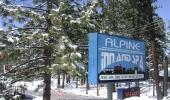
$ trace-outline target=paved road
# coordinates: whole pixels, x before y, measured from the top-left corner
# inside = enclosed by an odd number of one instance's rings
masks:
[[[108,100],[104,98],[95,97],[91,96],[83,96],[70,93],[65,93],[64,91],[60,97],[57,92],[53,90],[51,92],[51,100]],[[29,93],[37,96],[41,96],[42,98],[42,92],[35,93],[31,92]]]

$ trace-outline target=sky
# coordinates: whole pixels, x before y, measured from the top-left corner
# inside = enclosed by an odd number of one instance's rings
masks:
[[[169,30],[170,30],[169,28],[168,30],[168,24],[170,24],[170,0],[158,0],[157,4],[158,8],[156,11],[160,17],[162,17],[165,23],[166,31]]]

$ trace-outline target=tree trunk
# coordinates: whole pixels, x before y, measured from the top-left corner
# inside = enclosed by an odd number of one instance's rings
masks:
[[[50,92],[51,88],[51,75],[47,73],[45,73],[44,76],[44,83],[45,87],[44,87],[43,100],[50,100],[51,94]]]
[[[72,82],[71,81],[71,76],[69,75],[68,83]]]
[[[49,39],[48,44],[44,45],[44,55],[46,58],[44,60],[44,66],[45,64],[44,73],[44,85],[45,85],[44,87],[43,100],[50,100],[51,96],[51,69],[50,71],[51,65],[51,57],[53,50],[53,45],[52,47],[51,42]],[[47,33],[49,34],[49,38],[50,36],[50,29],[52,25],[51,20],[49,17],[50,13],[51,15],[52,5],[52,0],[47,0],[47,6],[46,17],[46,21],[47,25],[46,32]]]
[[[150,39],[151,44],[151,48],[153,56],[152,58],[153,60],[154,76],[156,86],[157,100],[161,100],[162,96],[161,93],[161,89],[159,85],[160,83],[159,77],[160,78],[159,76],[158,63],[157,51],[156,46],[156,32],[154,26],[150,27],[148,25],[147,29],[149,30],[149,35],[148,35]],[[152,0],[146,0],[146,2],[147,2],[145,6],[146,6],[146,10],[147,10],[146,14],[148,17],[148,19],[149,23],[153,23],[154,21],[153,22],[154,11],[153,13],[154,9],[152,5]]]
[[[76,88],[78,88],[78,77],[76,77]]]
[[[153,61],[154,71],[154,78],[156,86],[157,100],[161,100],[162,96],[161,95],[161,89],[159,85],[160,82],[159,77],[158,63],[157,56],[156,43],[156,42],[153,38],[151,41],[151,45],[153,57]]]
[[[85,84],[84,83],[84,78],[81,78],[81,85]]]
[[[86,77],[84,77],[83,80],[83,84],[87,83],[86,82]]]
[[[66,78],[66,83],[70,83],[70,76],[69,74]]]
[[[65,74],[63,74],[62,84],[62,88],[64,88],[65,82]]]
[[[51,46],[47,45],[45,46],[44,47],[44,56],[47,57],[43,60],[45,61],[44,64],[45,65],[44,72],[44,84],[45,86],[44,87],[43,100],[50,100],[51,94],[50,90],[51,92],[51,69],[50,71],[51,65],[51,56],[52,50]]]
[[[168,82],[167,83],[168,79],[168,59],[169,58],[165,57],[164,64],[164,87],[163,88],[164,92],[164,96],[167,96],[167,92]]]
[[[58,75],[58,79],[57,86],[59,89],[60,85],[60,72]]]
[[[139,87],[139,81],[136,81],[135,83],[135,87]]]
[[[113,88],[112,86],[113,92],[116,92],[115,83],[113,83]]]

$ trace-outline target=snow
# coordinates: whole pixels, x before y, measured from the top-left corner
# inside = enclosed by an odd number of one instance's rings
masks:
[[[31,14],[40,18],[41,19],[45,19],[45,17],[40,14],[36,12],[31,10]]]
[[[4,9],[10,12],[17,12],[17,7],[14,8],[14,7],[9,8],[11,7],[2,6]]]
[[[159,73],[160,76],[164,76],[164,70],[161,70]],[[170,68],[168,68],[168,76],[170,76]]]
[[[93,89],[88,90],[88,94],[86,94],[86,92],[85,87],[81,87],[79,88],[71,88],[63,89],[63,92],[71,93],[79,95],[88,96],[92,96],[96,97],[107,98],[107,94],[106,96],[107,92],[107,91],[105,87],[104,88],[100,88],[100,94],[101,95],[97,96],[97,92],[96,88],[91,88]],[[71,86],[74,87],[76,86]],[[114,93],[114,95],[115,95],[115,94]]]
[[[71,24],[76,23],[81,24],[81,22],[80,18],[78,18],[74,20],[70,20],[70,23],[73,23]]]
[[[58,13],[60,9],[60,7],[56,8],[58,9],[53,9],[51,10]]]
[[[64,45],[60,45],[60,49],[64,50],[65,48],[65,46]]]
[[[81,63],[75,62],[78,67],[84,69],[84,65]]]
[[[78,52],[76,52],[76,55],[80,58],[83,56]]]
[[[76,89],[77,88],[66,88],[62,91],[64,92],[71,93],[79,95],[90,96],[105,98],[107,98],[107,88],[105,87],[100,87],[99,90],[99,96],[97,96],[97,90],[94,85],[89,91],[88,89],[88,94],[86,94],[86,92],[85,87],[80,87]],[[130,97],[123,100],[156,100],[156,96],[153,96],[153,85],[147,82],[142,82],[140,92],[141,92],[140,97]],[[113,100],[117,99],[117,92],[114,92],[113,95]],[[169,100],[168,97],[164,97],[163,100]],[[123,86],[121,87],[126,88],[128,87],[123,85]],[[155,93],[156,95],[156,90]],[[73,85],[72,87],[74,87]]]
[[[0,31],[4,31],[3,30],[0,26]],[[1,5],[1,1],[0,3]]]
[[[4,2],[0,1],[0,5],[1,4]]]
[[[43,100],[43,98],[41,97],[37,97],[32,100]]]
[[[1,42],[0,43],[0,47],[5,47],[6,45]]]
[[[75,49],[79,46],[69,43],[69,44],[67,45],[73,49]]]
[[[43,84],[43,80],[35,80],[37,81],[29,82],[23,82],[25,81],[16,82],[13,86],[15,87],[20,86],[23,85],[21,86],[26,86],[28,90],[33,91],[36,89],[37,89],[38,86]]]
[[[90,89],[88,90],[88,94],[86,94],[86,90],[85,85],[80,85],[79,83],[79,88],[76,88],[76,81],[72,81],[71,83],[66,84],[64,89],[61,89],[62,92],[70,93],[78,95],[87,96],[92,96],[102,98],[107,98],[107,88],[105,83],[103,87],[99,87],[99,96],[97,96],[97,92],[96,85],[90,85]],[[156,96],[153,96],[153,83],[152,85],[151,81],[142,81],[144,82],[140,82],[140,88],[141,86],[140,91],[140,97],[130,97],[123,100],[156,100]],[[36,81],[28,82],[23,82],[25,81],[15,83],[14,86],[16,86],[25,85],[27,88],[27,90],[34,91],[38,86],[43,84],[43,80],[34,80]],[[57,79],[53,78],[50,80],[52,80],[51,87],[53,91],[58,91],[57,87],[56,83],[57,85]],[[128,84],[124,83],[120,83],[118,88],[127,88],[128,86]],[[35,98],[32,100],[42,100],[42,96],[38,96],[38,95],[36,92],[34,95]],[[113,100],[117,99],[117,92],[113,92]],[[163,100],[170,100],[170,97],[168,96],[166,97],[164,97]],[[41,89],[37,91],[40,92],[42,92],[43,91],[41,87]],[[131,87],[135,86],[134,85],[134,83],[131,83]],[[168,93],[170,93],[170,89],[169,88]],[[3,100],[1,97],[0,100]],[[156,90],[155,93],[156,95]]]
[[[21,96],[19,95],[15,95],[13,98],[14,100],[19,98]]]
[[[8,41],[14,43],[14,40],[11,36],[10,38],[9,36]]]

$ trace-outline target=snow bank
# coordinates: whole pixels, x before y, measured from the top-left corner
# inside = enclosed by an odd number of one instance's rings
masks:
[[[99,87],[99,96],[97,96],[97,91],[96,86],[92,85],[91,86],[90,90],[88,90],[88,94],[86,94],[86,90],[85,86],[79,86],[79,88],[76,88],[76,83],[74,80],[72,83],[66,84],[64,89],[60,90],[67,93],[77,94],[75,95],[90,96],[99,97],[103,98],[107,98],[107,87],[103,86],[105,87]],[[140,88],[141,86],[140,91],[140,97],[130,97],[123,100],[156,100],[156,96],[153,96],[153,84],[151,82],[147,81],[143,82],[140,82]],[[28,90],[33,90],[33,91],[39,86],[37,85],[41,85],[43,84],[43,80],[35,80],[37,81],[29,82],[19,82],[14,85],[17,86],[18,86],[22,84],[23,85],[25,84]],[[56,88],[57,90],[57,79],[51,79],[52,83],[51,84],[51,89],[57,91]],[[124,83],[120,84],[119,84],[121,88],[127,88],[128,86],[128,84]],[[113,92],[113,100],[117,99],[117,92]],[[37,97],[32,100],[42,100],[42,97],[36,96]],[[166,97],[164,97],[163,100],[170,100],[170,97],[168,96]],[[168,91],[169,94],[167,95],[170,95],[170,88]],[[134,86],[134,83],[132,83],[131,86]],[[1,98],[0,98],[0,100],[5,100]],[[156,91],[155,89],[155,93],[156,95]]]
[[[38,88],[38,86],[43,84],[43,80],[35,80],[37,81],[29,82],[23,82],[25,81],[16,82],[14,85],[15,87],[22,86],[20,85],[24,86],[29,90],[33,91]]]
[[[0,98],[0,100],[6,100],[4,98]]]
[[[95,86],[94,88],[94,86],[89,89],[91,90],[88,90],[88,94],[86,94],[86,90],[85,86],[77,88],[74,88],[72,86],[74,84],[67,84],[71,86],[70,87],[72,87],[72,88],[68,88],[68,86],[64,89],[63,88],[63,92],[72,93],[77,95],[90,96],[105,98],[107,98],[107,87],[100,87],[99,90],[99,96],[97,96],[97,90]],[[153,94],[153,85],[150,83],[145,81],[145,82],[140,83],[140,88],[141,86],[140,93],[141,91],[140,97],[130,97],[123,100],[157,100],[155,95],[154,97]],[[113,100],[116,100],[117,98],[117,92],[113,92]],[[122,85],[121,83],[121,87],[127,88],[127,85],[123,83]],[[170,100],[170,97],[164,97],[163,100]],[[132,87],[135,84],[131,84]],[[156,95],[156,91],[155,89],[155,93]],[[170,93],[169,91],[168,93]]]
[[[43,97],[37,97],[32,100],[43,100]]]

